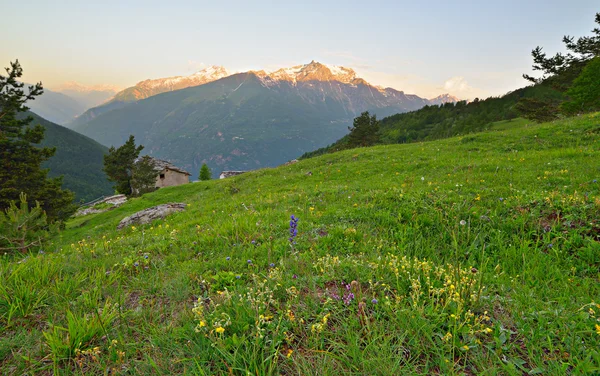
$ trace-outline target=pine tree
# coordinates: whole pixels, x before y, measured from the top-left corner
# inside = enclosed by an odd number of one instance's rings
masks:
[[[19,200],[20,202],[19,207],[13,200],[5,211],[0,211],[0,251],[17,251],[25,252],[34,247],[41,246],[43,240],[55,233],[58,228],[58,222],[50,225],[47,222],[47,215],[41,207],[39,202],[35,202],[35,205],[29,205],[25,194],[21,193]]]
[[[115,182],[115,189],[117,193],[129,195],[132,194],[131,179],[135,162],[144,146],[140,145],[136,147],[134,135],[130,135],[129,139],[120,148],[111,147],[108,154],[104,156],[104,171],[108,177],[108,180]]]
[[[547,57],[540,45],[531,51],[534,63],[532,67],[533,70],[542,72],[542,77],[536,78],[526,74],[522,77],[534,83],[540,83],[547,80],[555,89],[563,92],[567,90],[575,78],[577,78],[589,61],[596,57],[600,57],[600,27],[596,27],[592,31],[593,35],[589,36],[581,37],[576,40],[571,36],[564,36],[563,40],[567,53],[558,53],[551,57]],[[596,13],[595,18],[595,22],[600,26],[600,13]]]
[[[209,168],[205,162],[201,167],[199,175],[199,180],[204,181],[210,180],[211,178],[211,172]]]
[[[596,111],[600,110],[600,58],[595,58],[589,62],[582,72],[569,89],[566,94],[572,99],[562,104],[560,109],[565,113],[570,115],[579,113]]]
[[[379,131],[380,127],[379,122],[376,118],[376,115],[371,116],[368,111],[366,111],[356,118],[354,119],[353,126],[348,128],[350,132],[348,136],[348,147],[372,146],[379,142]]]
[[[0,75],[0,210],[7,210],[13,202],[19,201],[22,193],[26,194],[29,199],[29,206],[33,207],[37,201],[45,212],[49,222],[64,221],[77,209],[73,203],[74,196],[72,192],[61,189],[62,178],[47,178],[48,170],[42,169],[41,164],[55,154],[55,148],[43,148],[35,146],[43,140],[45,128],[40,125],[30,126],[33,117],[24,115],[29,108],[24,104],[43,93],[43,88],[41,83],[29,87],[25,91],[24,84],[18,81],[23,72],[18,60],[10,63],[10,67],[5,69],[8,75],[4,76]]]
[[[156,182],[157,172],[152,158],[148,156],[143,156],[135,162],[132,173],[131,183],[132,193],[135,196],[140,196],[146,193],[152,192],[156,190]]]
[[[521,98],[514,107],[522,117],[539,123],[552,121],[558,119],[559,111],[558,103],[547,99],[527,98]]]

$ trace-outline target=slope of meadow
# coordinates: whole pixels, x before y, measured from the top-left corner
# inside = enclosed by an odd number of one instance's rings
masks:
[[[318,375],[357,374],[539,374],[552,375],[600,373],[600,288],[599,277],[600,255],[600,113],[541,125],[506,124],[500,130],[431,142],[348,150],[273,169],[264,169],[233,178],[162,189],[112,211],[73,220],[59,238],[28,257],[5,255],[0,258],[0,367],[5,373],[108,374],[287,374]],[[116,225],[125,215],[165,202],[186,202],[187,210],[155,223],[116,231]],[[289,217],[298,217],[296,236]]]

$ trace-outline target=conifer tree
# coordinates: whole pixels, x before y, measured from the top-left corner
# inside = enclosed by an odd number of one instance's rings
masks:
[[[379,122],[376,118],[376,115],[371,116],[368,111],[366,111],[356,118],[354,119],[353,126],[348,128],[350,132],[348,136],[348,147],[372,146],[379,142]]]
[[[11,202],[18,202],[22,193],[27,195],[30,208],[36,205],[36,200],[45,212],[49,222],[64,221],[77,209],[73,203],[74,196],[72,192],[61,189],[62,178],[47,178],[48,170],[42,169],[40,165],[54,155],[55,149],[35,146],[43,140],[45,128],[40,125],[29,126],[34,118],[25,115],[28,108],[25,103],[36,98],[44,92],[41,82],[24,90],[25,85],[17,80],[24,74],[20,64],[17,60],[10,63],[10,67],[6,68],[7,76],[0,75],[0,210],[4,211],[11,206]]]
[[[152,192],[156,190],[156,182],[157,172],[153,161],[150,156],[143,156],[136,161],[133,168],[131,182],[132,194],[135,196],[140,196],[146,193]]]
[[[29,205],[25,194],[21,193],[18,206],[13,200],[5,211],[0,211],[0,251],[4,252],[9,251],[17,251],[26,252],[33,247],[41,246],[43,240],[55,233],[59,226],[58,222],[49,225],[47,221],[47,215],[41,207],[39,202],[35,202],[34,205]]]
[[[132,193],[131,183],[132,173],[135,162],[144,146],[140,145],[136,147],[134,135],[130,135],[129,139],[123,145],[118,148],[111,146],[108,154],[104,156],[104,171],[108,177],[108,180],[115,182],[115,189],[117,193],[129,195]]]
[[[571,100],[562,104],[561,107],[562,111],[570,115],[580,113],[596,111],[600,110],[600,57],[590,61],[579,76],[575,80],[567,93]]]
[[[548,80],[558,91],[567,91],[574,79],[577,78],[588,62],[595,58],[600,56],[600,13],[596,13],[595,18],[595,22],[599,27],[594,28],[591,36],[580,37],[576,39],[572,36],[564,36],[562,40],[568,53],[558,53],[551,57],[549,57],[543,52],[543,48],[539,46],[532,50],[533,63],[532,70],[542,72],[542,77],[536,78],[526,74],[522,77],[534,83],[539,83]]]
[[[204,181],[210,180],[211,178],[211,172],[209,168],[205,162],[201,167],[199,175],[199,180]]]
[[[538,46],[532,50],[533,64],[532,69],[543,74],[538,78],[525,74],[522,77],[535,84],[545,84],[550,86],[560,93],[567,93],[567,95],[582,95],[584,90],[582,80],[579,80],[579,88],[577,93],[569,90],[586,66],[594,59],[600,57],[600,27],[596,27],[592,31],[593,35],[576,38],[572,36],[564,36],[563,40],[567,53],[558,53],[550,57],[544,52],[542,47]],[[539,122],[552,120],[558,118],[560,110],[569,115],[581,110],[576,108],[577,104],[575,100],[561,105],[561,100],[554,98],[540,98],[534,99],[522,98],[515,108],[525,118]],[[595,14],[595,23],[600,26],[600,12]],[[593,82],[588,80],[585,84]]]

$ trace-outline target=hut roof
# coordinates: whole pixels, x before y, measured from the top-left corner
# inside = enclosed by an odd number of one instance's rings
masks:
[[[178,167],[167,161],[152,157],[150,157],[154,166],[155,171],[160,172],[167,169],[181,173],[191,176],[191,173],[188,172]],[[141,160],[141,158],[137,158],[135,162],[136,163]]]

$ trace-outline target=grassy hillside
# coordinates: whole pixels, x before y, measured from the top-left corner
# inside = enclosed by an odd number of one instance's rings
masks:
[[[293,165],[247,173],[234,178],[166,188],[134,200],[112,211],[73,220],[62,234],[38,254],[0,257],[0,367],[6,373],[108,374],[291,374],[314,375],[363,374],[399,375],[404,374],[538,374],[551,375],[600,373],[600,280],[600,184],[600,113],[549,124],[533,125],[507,123],[504,130],[430,142],[357,149],[306,160]],[[188,210],[148,225],[115,230],[120,219],[141,209],[165,202],[186,202]],[[290,242],[290,215],[298,217],[297,234]]]
[[[448,103],[438,106],[426,106],[416,111],[401,113],[386,117],[380,120],[380,130],[379,135],[381,144],[391,144],[415,142],[439,139],[489,130],[498,122],[517,119],[519,114],[514,107],[521,98],[549,99],[556,100],[562,98],[562,94],[550,88],[548,83],[544,83],[519,89],[499,97],[491,97],[484,100],[476,100],[469,103],[464,102]],[[329,146],[304,154],[302,158],[312,157],[341,150],[348,149],[348,137],[345,136]]]
[[[89,201],[104,195],[109,195],[113,192],[112,183],[108,181],[105,174],[102,170],[103,166],[103,155],[109,151],[106,147],[89,138],[69,129],[51,122],[35,114],[29,113],[35,120],[30,124],[40,124],[46,128],[44,139],[40,146],[56,147],[56,154],[42,165],[49,169],[51,177],[63,175],[63,188],[73,191],[76,195],[77,200]]]

